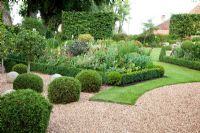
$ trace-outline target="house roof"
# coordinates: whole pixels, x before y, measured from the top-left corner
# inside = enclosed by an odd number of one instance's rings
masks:
[[[189,12],[189,13],[194,14],[200,14],[200,2],[196,7]]]

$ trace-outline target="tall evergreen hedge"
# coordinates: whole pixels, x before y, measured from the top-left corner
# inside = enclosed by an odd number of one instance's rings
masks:
[[[84,34],[88,33],[92,35],[96,39],[102,39],[111,37],[112,35],[114,24],[114,14],[112,13],[98,13],[80,12],[63,12],[62,17],[63,29],[64,33],[67,38],[67,39],[71,39],[73,35],[75,38],[80,34]]]
[[[175,14],[177,15],[172,15],[171,19],[170,20],[170,35],[171,35],[176,38],[181,38],[193,35],[196,35],[200,33],[200,14]]]

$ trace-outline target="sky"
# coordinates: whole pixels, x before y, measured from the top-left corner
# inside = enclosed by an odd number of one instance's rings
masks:
[[[164,15],[165,15],[165,20],[171,18],[169,17],[173,14],[182,13],[186,13],[193,9],[199,2],[200,4],[200,0],[130,0],[131,9],[130,12],[130,20],[124,24],[123,30],[128,34],[138,34],[142,32],[143,27],[143,23],[149,21],[147,20],[152,19],[153,23],[156,25],[160,24],[160,23],[164,20],[160,18]],[[18,13],[19,11],[19,5],[14,5],[12,15],[11,15],[13,19],[14,24],[19,23],[20,23],[22,19],[19,15]]]

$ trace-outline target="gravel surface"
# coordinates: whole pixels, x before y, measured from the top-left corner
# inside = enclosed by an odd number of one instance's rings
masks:
[[[88,101],[89,98],[95,94],[81,93],[81,97],[79,102],[75,102],[70,104],[61,105],[54,105],[54,107],[51,115],[51,119],[49,124],[48,133],[200,133],[200,83],[190,83],[186,84],[183,84],[167,86],[156,89],[146,93],[141,97],[138,100],[134,106],[109,103],[98,102]],[[0,74],[0,93],[2,92],[2,88],[11,86],[7,85]],[[41,76],[47,81],[49,81],[49,75],[38,74]],[[45,96],[47,91],[44,91]]]

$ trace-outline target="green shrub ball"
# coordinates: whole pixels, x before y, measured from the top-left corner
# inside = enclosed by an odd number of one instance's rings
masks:
[[[84,70],[80,72],[76,77],[81,83],[82,87],[82,91],[89,92],[97,92],[99,91],[102,84],[102,79],[101,75],[97,72],[93,70]]]
[[[0,127],[1,125],[0,131],[3,133],[45,133],[48,126],[50,115],[52,109],[52,105],[40,94],[35,92],[35,91],[28,89],[26,90],[18,90],[10,94],[8,94],[0,98],[0,103],[1,107],[0,112],[1,116]]]
[[[27,73],[27,65],[21,64],[17,64],[13,66],[12,71],[14,71],[20,74]]]
[[[13,89],[17,90],[20,89],[30,89],[34,90],[38,92],[42,92],[43,90],[43,82],[42,78],[34,74],[28,73],[24,74],[22,74],[18,76],[15,80],[13,84]]]
[[[107,81],[109,85],[120,85],[122,76],[119,72],[113,71],[114,72],[109,72],[107,75],[107,77],[108,81]]]
[[[71,77],[61,77],[56,79],[49,84],[48,92],[48,96],[49,100],[53,103],[68,103],[78,101],[80,97],[81,87],[81,86],[80,82],[76,79]]]

